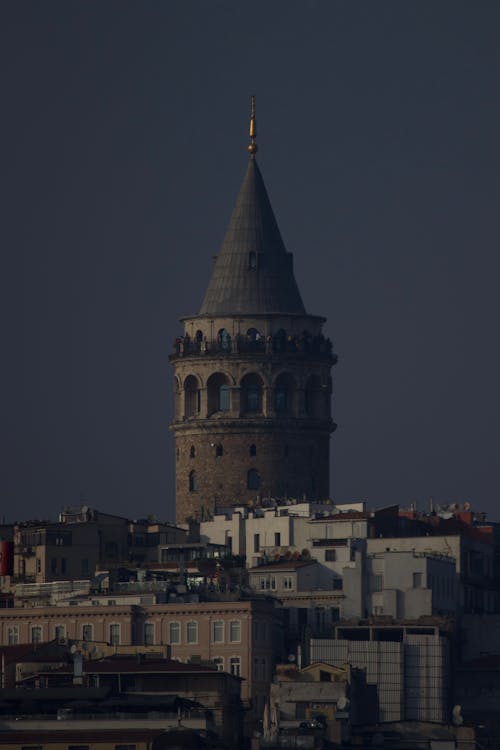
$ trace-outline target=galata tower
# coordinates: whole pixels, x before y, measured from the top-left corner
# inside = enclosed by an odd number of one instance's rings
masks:
[[[171,429],[175,435],[176,469],[176,518],[180,524],[190,518],[207,519],[220,507],[267,503],[269,498],[326,499],[329,494],[329,440],[335,426],[331,416],[332,368],[337,359],[330,342],[321,331],[326,318],[306,313],[294,275],[292,255],[285,248],[257,162],[255,107],[253,97],[250,125],[249,161],[222,246],[215,258],[212,273],[199,313],[182,319],[184,330],[170,359],[174,367],[175,414]]]

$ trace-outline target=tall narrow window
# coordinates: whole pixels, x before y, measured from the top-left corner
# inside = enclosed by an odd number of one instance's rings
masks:
[[[229,670],[232,675],[237,676],[239,677],[241,672],[241,658],[238,656],[234,656],[230,657],[230,670]]]
[[[186,626],[186,640],[188,644],[198,643],[198,623],[195,621],[189,621]]]
[[[42,628],[39,626],[34,626],[31,630],[31,641],[33,644],[37,644],[41,642],[42,638]]]
[[[109,626],[109,641],[111,645],[120,645],[120,624],[115,623]]]
[[[217,444],[216,446],[215,453],[216,457],[222,457],[223,455],[223,447],[221,444]]]
[[[249,254],[249,269],[251,270],[255,270],[257,266],[257,257],[255,252],[251,251]]]
[[[169,627],[169,643],[174,645],[181,643],[181,628],[179,622],[173,621],[175,622],[170,622]]]
[[[256,445],[254,444],[252,444],[249,449],[249,455],[252,456],[256,456],[257,452]]]
[[[250,469],[247,473],[247,489],[251,490],[255,490],[259,489],[260,485],[260,477],[258,471],[255,469]]]
[[[260,376],[256,373],[250,373],[245,375],[241,382],[241,407],[242,413],[262,413],[262,400],[263,382]]]
[[[14,645],[18,644],[19,640],[19,634],[18,627],[16,626],[12,626],[8,628],[8,644],[10,645]]]
[[[224,657],[214,657],[212,660],[218,671],[224,671]]]
[[[228,385],[224,384],[220,386],[219,393],[219,411],[226,411],[230,410],[230,389]]]
[[[65,626],[61,625],[57,625],[56,627],[55,625],[55,632],[54,630],[55,639],[59,641],[59,640],[64,639],[66,635]]]
[[[194,445],[193,444],[190,448],[190,458],[195,458],[196,454],[196,450]]]
[[[260,551],[260,534],[254,534],[254,551],[255,553]]]
[[[146,622],[144,625],[144,645],[149,646],[154,645],[155,641],[155,632],[154,623]]]
[[[190,472],[189,477],[189,490],[190,492],[194,492],[198,490],[198,485],[196,472],[194,470]]]
[[[82,627],[82,639],[85,641],[92,641],[93,639],[93,628],[92,624],[84,624]]]
[[[212,623],[212,639],[213,643],[220,643],[224,642],[224,620],[219,620]]]
[[[241,624],[240,620],[234,620],[230,622],[230,642],[241,642]]]

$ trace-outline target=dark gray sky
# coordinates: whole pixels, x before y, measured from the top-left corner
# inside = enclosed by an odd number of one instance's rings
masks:
[[[337,501],[366,498],[370,505],[468,501],[497,519],[500,416],[499,286],[500,184],[500,4],[495,0],[329,0],[217,1],[5,0],[0,4],[1,186],[2,221],[1,512],[9,519],[55,516],[62,506],[84,501],[103,510],[136,517],[150,513],[173,518],[173,443],[168,431],[173,377],[167,358],[182,314],[197,311],[246,166],[249,95],[256,93],[260,166],[288,249],[294,253],[297,278],[308,312],[328,316],[327,330],[341,359],[335,369],[334,410],[339,427],[332,440],[332,494]]]

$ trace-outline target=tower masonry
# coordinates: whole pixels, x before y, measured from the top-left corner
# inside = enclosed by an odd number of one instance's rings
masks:
[[[329,439],[335,427],[331,414],[331,369],[337,359],[322,331],[325,318],[306,313],[294,276],[292,255],[286,251],[256,159],[255,114],[252,106],[250,160],[223,243],[215,259],[211,277],[199,314],[183,318],[184,331],[170,359],[174,367],[175,416],[171,428],[175,437],[177,522],[182,523],[189,518],[207,518],[215,509],[227,506],[260,504],[266,498],[327,498],[329,493]]]

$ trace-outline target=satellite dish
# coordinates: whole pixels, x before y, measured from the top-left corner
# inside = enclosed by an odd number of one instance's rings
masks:
[[[295,654],[291,653],[290,653],[287,658],[290,663],[293,663],[296,659],[296,658]]]
[[[350,702],[348,698],[346,696],[342,696],[338,699],[337,703],[337,707],[340,711],[344,711],[348,706]]]
[[[453,725],[458,727],[459,726],[463,724],[463,718],[461,714],[461,705],[458,704],[453,707],[452,712],[452,721]]]

